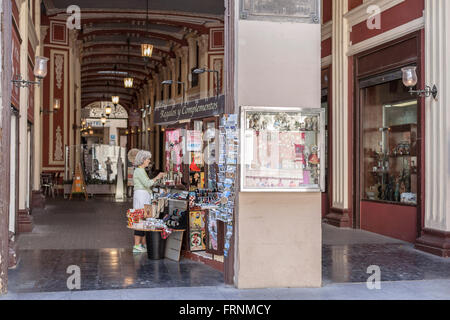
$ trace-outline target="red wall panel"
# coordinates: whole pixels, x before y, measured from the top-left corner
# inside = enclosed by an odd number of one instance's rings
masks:
[[[361,229],[412,243],[414,243],[417,237],[417,208],[412,206],[407,206],[381,203],[365,201],[361,201]]]
[[[406,0],[406,1],[381,13],[381,29],[375,29],[371,30],[367,28],[367,22],[364,21],[352,27],[351,40],[353,45],[393,29],[423,16],[424,6],[424,0]]]
[[[323,23],[326,23],[332,20],[332,0],[323,0]]]
[[[325,39],[327,40],[322,41],[321,48],[321,57],[323,58],[328,56],[332,54],[332,38]]]
[[[349,5],[348,10],[350,11],[355,8],[363,4],[363,0],[349,0],[348,5]]]

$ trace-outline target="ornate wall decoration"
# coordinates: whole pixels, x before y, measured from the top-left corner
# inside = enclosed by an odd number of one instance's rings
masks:
[[[60,89],[62,88],[62,83],[63,67],[64,57],[61,55],[55,55],[55,66],[56,80],[56,84],[59,90]]]
[[[62,134],[61,133],[62,131],[60,126],[58,126],[56,132],[56,143],[55,147],[54,160],[58,161],[62,161],[64,160],[63,153]]]
[[[112,119],[128,119],[128,113],[123,106],[119,104],[115,107],[109,102],[102,102],[98,101],[90,104],[84,108],[83,107],[82,113],[82,117],[87,118],[101,118],[105,113],[105,109],[107,105],[111,106],[112,110],[111,115],[107,118]]]

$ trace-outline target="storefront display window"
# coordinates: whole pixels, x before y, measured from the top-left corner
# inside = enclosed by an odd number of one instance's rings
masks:
[[[208,189],[213,190],[217,190],[217,164],[218,160],[217,153],[217,146],[218,142],[217,135],[218,131],[216,129],[216,121],[210,121],[206,123],[206,130],[204,136],[205,147],[204,150],[205,164],[207,168],[207,181]]]
[[[172,184],[181,184],[181,177],[180,172],[182,175],[182,166],[184,151],[183,153],[184,138],[182,134],[182,129],[175,129],[171,130],[165,130],[165,154],[166,158],[165,165],[165,170],[168,174],[168,182]]]
[[[399,79],[362,89],[362,125],[363,161],[362,165],[363,171],[363,182],[362,199],[394,203],[413,204],[417,204],[418,176],[417,172],[418,154],[417,136],[418,132],[418,109],[417,100],[411,97],[402,83],[401,79]]]
[[[203,126],[203,121],[194,121],[194,129],[187,132],[187,151],[189,155],[189,180],[190,190],[204,189],[205,185],[205,174],[204,170],[203,147],[203,134],[202,130]]]
[[[324,172],[323,168],[324,136],[324,109],[312,109],[288,108],[290,109],[255,107],[243,107],[241,118],[241,125],[243,129],[241,134],[242,146],[241,152],[242,156],[241,166],[242,170],[241,181],[242,191],[324,191]]]

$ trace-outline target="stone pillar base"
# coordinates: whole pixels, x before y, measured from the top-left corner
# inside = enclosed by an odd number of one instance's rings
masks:
[[[17,266],[18,260],[16,252],[16,244],[14,240],[14,233],[10,232],[9,233],[9,248],[8,265],[8,269],[13,269]]]
[[[18,233],[24,233],[31,232],[33,228],[33,220],[29,213],[29,209],[25,209],[23,210],[18,210]]]
[[[31,206],[33,209],[36,208],[45,208],[45,197],[40,190],[36,191],[32,191],[32,197]]]
[[[416,240],[415,247],[417,249],[423,251],[442,257],[449,258],[450,256],[450,232],[447,232],[429,229],[424,229],[422,232],[422,236]]]
[[[351,222],[349,216],[349,209],[330,208],[330,213],[325,216],[325,218],[324,222],[333,226],[341,228],[350,228],[351,226]]]

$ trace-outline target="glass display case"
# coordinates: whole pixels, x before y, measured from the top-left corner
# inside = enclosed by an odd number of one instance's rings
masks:
[[[294,108],[248,107],[241,107],[241,191],[256,192],[323,192],[325,188],[324,178],[325,172],[324,168],[325,150],[325,111],[320,108],[314,109]]]
[[[418,180],[418,108],[416,99],[411,99],[401,85],[393,85],[402,80],[399,80],[364,89],[363,96],[364,105],[362,127],[363,159],[362,168],[363,166],[362,178],[364,188],[361,192],[361,199],[397,204],[417,205]]]

